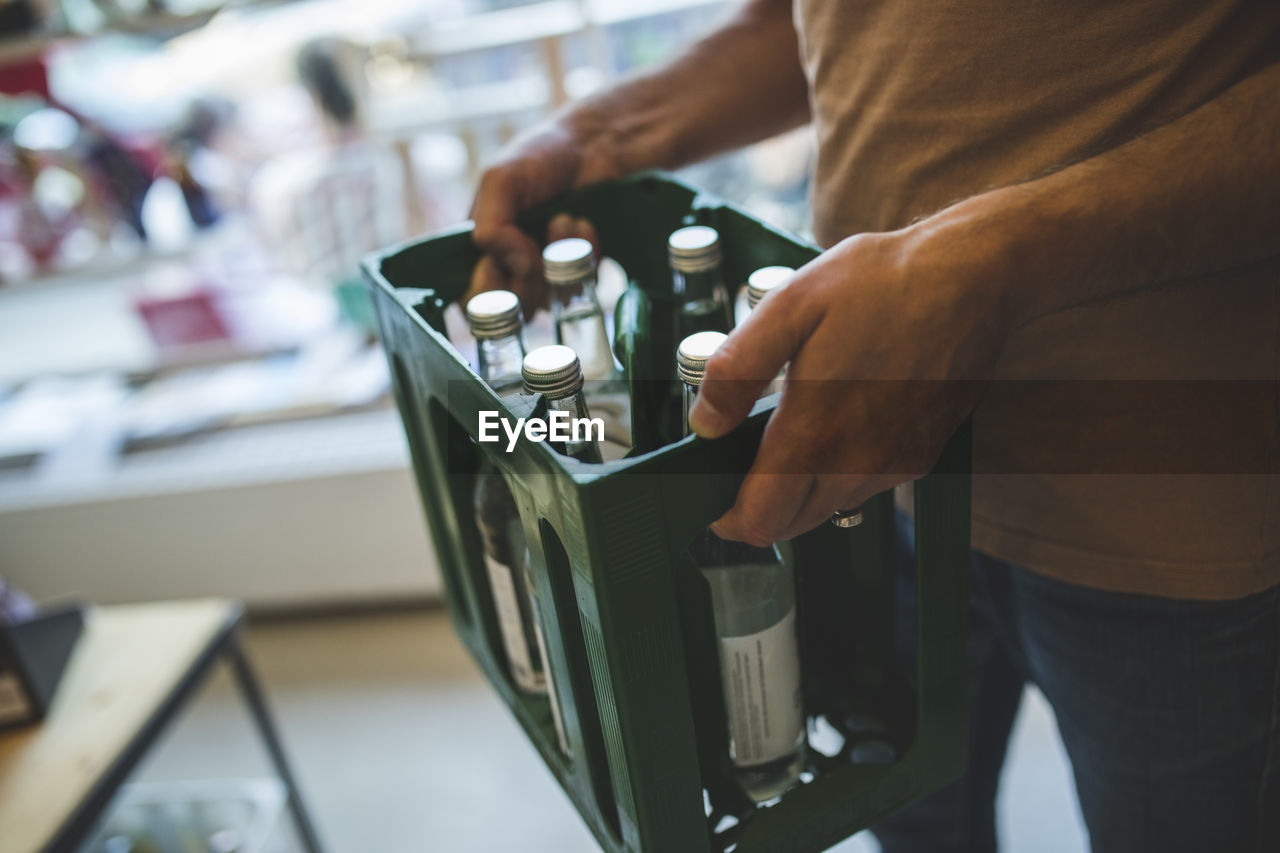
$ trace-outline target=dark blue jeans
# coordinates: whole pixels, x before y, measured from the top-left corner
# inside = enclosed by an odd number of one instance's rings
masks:
[[[1009,737],[1025,685],[1036,684],[1052,705],[1072,767],[1084,818],[1095,853],[1280,853],[1280,587],[1238,600],[1215,602],[1185,601],[1099,591],[1059,582],[977,552],[972,555],[968,770],[963,778],[873,828],[886,853],[984,853],[996,850],[995,797]],[[911,521],[899,518],[899,553],[910,557]]]

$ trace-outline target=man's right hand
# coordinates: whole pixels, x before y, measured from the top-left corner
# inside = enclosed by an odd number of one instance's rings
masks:
[[[482,175],[470,214],[474,222],[474,242],[486,254],[473,272],[470,293],[502,288],[519,294],[527,314],[546,305],[547,293],[541,270],[541,246],[515,224],[517,216],[525,210],[569,190],[592,183],[618,177],[622,174],[604,128],[590,120],[588,111],[580,109],[557,118],[516,139]],[[596,233],[589,222],[562,213],[548,224],[547,242],[570,237],[581,237],[596,243]]]

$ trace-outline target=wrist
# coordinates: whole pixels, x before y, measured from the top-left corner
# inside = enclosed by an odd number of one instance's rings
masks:
[[[1067,263],[1076,257],[1065,244],[1066,207],[1032,183],[1001,188],[961,201],[907,228],[914,250],[931,263],[949,267],[958,287],[965,289],[964,298],[980,303],[994,321],[1010,330],[1058,308],[1059,283],[1069,277]]]
[[[590,151],[600,167],[607,165],[612,177],[620,177],[646,169],[679,167],[695,159],[689,153],[687,106],[671,96],[670,85],[662,74],[643,76],[583,100],[565,113],[567,124],[584,151]]]
[[[616,122],[605,99],[591,98],[573,105],[555,121],[556,132],[562,140],[578,157],[579,163],[574,182],[575,187],[622,177],[630,170],[623,167],[623,153],[620,148]]]
[[[1026,302],[1020,264],[1014,261],[1013,237],[994,222],[995,211],[971,198],[915,223],[900,232],[904,283],[909,287],[914,283],[931,292],[913,294],[914,300],[933,302],[933,308],[963,324],[966,320],[1002,337],[1026,320],[1031,308]]]

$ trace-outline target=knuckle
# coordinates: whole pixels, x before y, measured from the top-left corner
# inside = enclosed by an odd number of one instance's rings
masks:
[[[773,544],[776,538],[775,514],[767,512],[761,507],[749,510],[742,515],[737,526],[737,538],[746,543],[758,547],[763,547]]]
[[[505,167],[501,164],[494,164],[485,168],[477,181],[477,197],[488,195],[496,192],[504,179]]]
[[[510,163],[495,163],[484,169],[476,183],[476,199],[495,199],[509,196],[512,191],[512,168]]]
[[[475,222],[473,229],[473,240],[476,245],[485,248],[493,246],[499,227],[491,222],[479,220]]]
[[[740,363],[733,355],[731,347],[727,344],[718,349],[707,362],[705,376],[707,380],[721,383],[730,382],[742,379]]]
[[[742,350],[751,346],[730,338],[708,360],[705,374],[708,381],[719,384],[725,393],[731,393],[740,389],[743,393],[752,390],[762,382],[771,380],[775,377],[761,375],[760,359],[751,357]]]

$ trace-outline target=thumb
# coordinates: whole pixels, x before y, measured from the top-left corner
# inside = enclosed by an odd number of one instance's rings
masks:
[[[743,421],[762,392],[797,352],[816,324],[808,319],[798,297],[797,279],[793,279],[787,286],[771,294],[753,310],[747,321],[735,329],[709,359],[703,381],[689,418],[691,429],[702,438],[716,438],[726,434]]]

